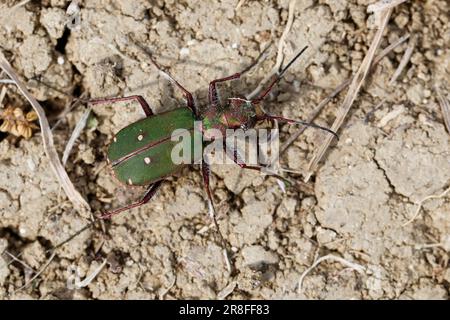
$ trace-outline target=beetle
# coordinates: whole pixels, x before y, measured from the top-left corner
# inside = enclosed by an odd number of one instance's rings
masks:
[[[238,79],[255,65],[257,60],[244,70],[227,77],[213,80],[209,84],[208,98],[209,102],[208,108],[202,112],[196,105],[192,94],[187,90],[155,61],[153,57],[149,57],[152,64],[182,92],[187,102],[187,106],[170,111],[155,115],[143,97],[139,95],[125,97],[90,100],[90,105],[97,105],[125,101],[136,101],[141,105],[146,117],[123,128],[114,137],[107,152],[107,158],[118,180],[124,184],[136,186],[149,186],[141,200],[123,207],[103,213],[100,218],[109,218],[121,212],[143,205],[152,199],[166,178],[173,175],[182,168],[185,164],[174,164],[171,158],[171,151],[176,143],[170,139],[172,132],[177,129],[185,129],[202,138],[206,143],[214,141],[216,137],[207,133],[216,128],[226,138],[226,129],[253,128],[258,123],[264,121],[306,125],[326,131],[336,136],[331,130],[312,123],[267,114],[261,107],[261,103],[280,80],[289,68],[301,55],[308,47],[304,47],[279,73],[275,75],[266,89],[254,99],[249,100],[242,97],[227,98],[226,103],[220,103],[217,87],[219,83]],[[203,180],[208,199],[210,210],[215,213],[210,186],[210,167],[202,156],[201,167]],[[252,165],[248,165],[239,159],[237,152],[232,150],[224,143],[223,148],[227,155],[242,168],[260,171],[265,167]],[[200,121],[201,127],[195,127],[194,121]],[[282,177],[272,174],[282,179]]]

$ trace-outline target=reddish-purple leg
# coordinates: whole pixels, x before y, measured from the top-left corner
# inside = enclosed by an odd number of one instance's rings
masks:
[[[208,164],[203,159],[201,167],[202,169],[202,174],[204,185],[208,198],[208,203],[209,207],[210,215],[215,225],[216,229],[221,241],[223,249],[225,249],[227,255],[227,259],[229,259],[228,255],[228,251],[227,244],[221,232],[217,221],[216,212],[210,187],[210,168]]]
[[[132,96],[116,98],[106,98],[90,100],[88,104],[97,105],[116,102],[129,101],[138,101],[147,117],[152,116],[153,112],[151,111],[150,107],[143,97],[139,95],[134,95]]]
[[[194,98],[193,97],[191,93],[187,90],[176,80],[172,77],[170,73],[166,71],[150,56],[150,60],[153,65],[170,81],[177,87],[182,91],[187,101],[187,105],[191,110],[194,114],[195,116],[199,116],[199,112],[195,104]]]
[[[273,176],[281,180],[291,183],[289,180],[273,172],[268,171],[266,167],[261,166],[257,165],[247,165],[241,158],[239,154],[237,149],[231,150],[224,140],[224,148],[228,157],[233,160],[233,161],[243,169],[256,170],[254,171],[262,172],[271,176]],[[266,169],[265,171],[263,170]]]
[[[279,116],[267,115],[267,114],[260,117],[258,117],[258,121],[267,120],[273,121],[276,120],[283,123],[292,124],[297,124],[319,129],[327,132],[332,134],[334,136],[339,140],[339,136],[333,131],[329,129],[319,125],[309,122],[307,122],[299,120],[295,120],[286,118]]]
[[[108,219],[115,215],[127,210],[134,208],[139,207],[149,202],[156,193],[160,187],[163,181],[164,180],[161,180],[150,185],[147,190],[142,199],[141,200],[126,206],[104,213],[99,217],[102,219]]]
[[[217,86],[216,88],[217,83],[233,80],[238,79],[244,74],[254,67],[265,53],[266,51],[269,47],[267,47],[259,56],[258,58],[242,71],[234,74],[233,75],[211,81],[209,85],[209,100],[210,106],[214,107],[218,107],[219,99],[217,91]]]
[[[286,65],[287,66],[282,69],[282,71],[277,74],[268,87],[265,91],[256,98],[251,101],[254,103],[258,103],[264,99],[270,92],[273,88],[281,79],[287,70],[302,54],[308,47],[306,46]]]

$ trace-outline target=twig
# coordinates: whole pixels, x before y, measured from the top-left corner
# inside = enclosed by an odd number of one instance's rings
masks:
[[[6,95],[7,89],[6,87],[2,87],[2,90],[0,92],[0,106],[2,106],[3,101]]]
[[[439,102],[443,115],[445,125],[449,134],[450,134],[450,105],[448,99],[445,98],[438,89],[436,89]]]
[[[88,119],[91,111],[91,107],[88,107],[86,111],[84,113],[75,127],[63,153],[62,162],[65,167],[71,151],[77,139],[80,135],[86,125]]]
[[[408,46],[403,55],[398,67],[394,73],[390,81],[389,80],[389,85],[391,85],[395,82],[402,72],[408,63],[411,57],[415,47],[415,37],[412,37],[409,42]]]
[[[392,8],[408,0],[381,0],[376,3],[372,4],[367,7],[367,12],[371,13],[372,12],[376,13],[377,12],[388,9]]]
[[[31,279],[18,289],[14,290],[13,294],[29,286],[35,279],[41,275],[50,264],[52,262],[56,255],[56,252],[53,252],[49,259],[47,261],[42,267]]]
[[[25,5],[31,1],[32,0],[24,0],[19,3],[10,8],[12,10],[13,10]]]
[[[176,279],[177,279],[175,275],[174,275],[172,280],[168,287],[162,291],[159,295],[159,299],[162,300],[163,300],[166,294],[174,287],[176,283]]]
[[[17,262],[21,264],[23,266],[35,273],[36,271],[31,267],[23,261],[6,250],[5,249],[4,253],[9,256],[12,260]]]
[[[376,51],[382,38],[385,29],[390,17],[393,8],[389,8],[389,9],[382,11],[381,19],[381,23],[377,32],[366,55],[354,77],[341,107],[338,111],[335,121],[332,126],[331,131],[337,132],[343,123],[345,118],[349,111],[369,71]],[[307,171],[309,171],[304,181],[308,181],[312,174],[316,169],[318,164],[325,154],[334,136],[332,135],[327,135],[324,141],[309,163]]]
[[[416,244],[414,245],[414,249],[418,250],[434,248],[441,247],[443,247],[443,243],[431,243],[429,244]]]
[[[217,299],[219,300],[223,300],[234,291],[237,285],[237,281],[232,281],[232,282],[222,289],[217,295]]]
[[[404,106],[400,105],[401,106],[396,106],[393,110],[389,112],[383,117],[382,117],[377,125],[380,129],[381,128],[387,125],[388,123],[396,118],[404,112],[405,110]],[[384,103],[384,98],[382,102]]]
[[[35,279],[41,275],[50,264],[52,262],[56,255],[56,250],[64,245],[80,234],[84,231],[91,227],[94,223],[95,222],[91,222],[78,231],[74,234],[70,236],[65,240],[53,247],[47,250],[46,249],[46,253],[52,253],[50,257],[40,270],[27,282],[22,286],[14,291],[13,294],[29,286]],[[16,258],[20,257],[23,253],[22,251]],[[10,264],[12,263],[8,263],[8,265]]]
[[[276,63],[271,72],[270,72],[266,76],[259,84],[246,98],[251,99],[255,97],[262,89],[265,83],[270,79],[276,74],[278,73],[281,67],[283,60],[284,55],[283,54],[283,50],[286,38],[291,28],[293,23],[295,10],[296,0],[292,0],[289,2],[289,6],[288,19],[285,28],[279,41],[277,54]]]
[[[231,264],[227,249],[225,248],[223,248],[223,254],[226,267],[229,274],[231,274],[232,270]]]
[[[356,271],[361,274],[365,273],[365,269],[366,268],[361,265],[354,263],[348,261],[340,257],[331,254],[327,255],[317,259],[310,267],[303,272],[299,279],[298,286],[298,293],[302,293],[302,289],[303,281],[307,274],[309,273],[323,261],[328,260],[332,260],[340,263]]]
[[[78,289],[88,286],[102,270],[105,266],[107,262],[107,259],[105,259],[101,265],[97,268],[89,275],[82,281],[78,282],[79,281],[75,282],[75,287]]]
[[[21,80],[19,80],[18,76],[0,50],[0,68],[4,70],[15,83],[21,92],[30,103],[38,116],[41,130],[44,149],[45,152],[49,158],[50,165],[58,179],[67,196],[74,206],[75,209],[81,213],[85,213],[86,211],[90,211],[89,205],[81,195],[75,188],[71,181],[60,160],[54,144],[53,136],[44,110],[38,102],[29,92]]]
[[[0,79],[0,84],[13,84],[16,83],[12,80],[8,79]]]
[[[406,222],[402,225],[403,227],[409,224],[415,220],[419,214],[422,207],[425,201],[432,199],[437,199],[442,198],[447,195],[446,194],[450,192],[450,187],[449,187],[442,193],[438,195],[434,195],[428,196],[424,198],[420,201],[417,204],[417,208],[412,218]]]
[[[243,4],[244,4],[246,0],[240,0],[236,6],[235,9],[235,11],[238,11]]]

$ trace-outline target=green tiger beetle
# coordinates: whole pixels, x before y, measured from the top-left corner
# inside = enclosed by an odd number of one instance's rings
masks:
[[[224,104],[220,103],[217,87],[218,83],[238,79],[256,65],[257,60],[243,71],[224,78],[216,79],[210,82],[208,95],[209,105],[206,111],[200,111],[195,104],[192,94],[187,90],[167,72],[162,69],[150,55],[150,62],[181,91],[187,101],[187,107],[183,107],[157,115],[153,114],[150,107],[142,96],[137,95],[126,97],[91,100],[90,104],[95,105],[125,101],[136,101],[141,105],[146,117],[121,129],[114,137],[107,153],[107,161],[111,166],[116,177],[120,182],[132,186],[149,186],[141,200],[123,207],[103,213],[100,218],[105,219],[124,211],[141,206],[150,201],[167,177],[171,176],[178,172],[186,164],[174,164],[171,158],[171,151],[176,143],[170,139],[172,132],[177,129],[186,129],[201,137],[204,144],[210,143],[216,138],[207,134],[208,129],[215,129],[221,132],[225,138],[227,129],[243,129],[254,128],[256,124],[264,121],[303,125],[320,129],[337,136],[333,131],[315,124],[268,114],[263,111],[261,103],[280,80],[288,69],[308,47],[305,47],[274,77],[266,89],[255,98],[250,100],[240,97],[228,98]],[[201,163],[202,175],[209,203],[210,211],[215,219],[213,200],[210,187],[210,167],[202,156]],[[265,167],[257,165],[248,165],[241,160],[236,150],[230,150],[224,142],[223,147],[226,155],[242,168],[260,171]],[[193,125],[197,120],[201,123],[200,128]],[[282,177],[273,173],[272,175],[282,179]]]

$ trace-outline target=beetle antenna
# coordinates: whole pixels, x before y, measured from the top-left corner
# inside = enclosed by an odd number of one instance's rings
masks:
[[[275,85],[279,82],[286,72],[289,67],[305,52],[308,47],[309,46],[305,46],[286,66],[277,74],[275,78],[269,86],[260,96],[255,99],[252,100],[252,103],[258,103],[266,97],[270,92]]]

